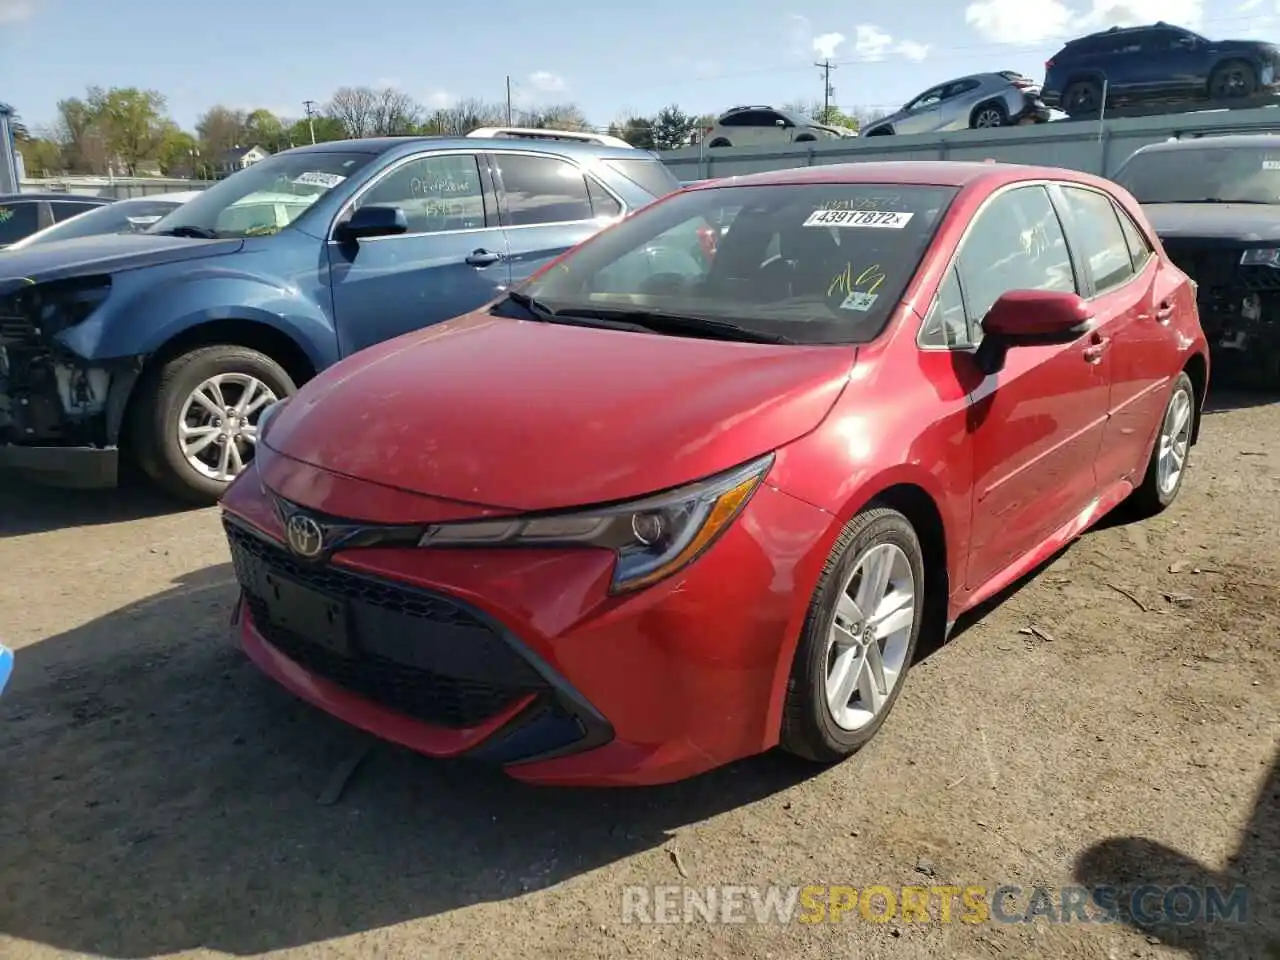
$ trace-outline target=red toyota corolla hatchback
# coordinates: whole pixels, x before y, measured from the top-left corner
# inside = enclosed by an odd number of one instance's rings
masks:
[[[545,784],[648,784],[674,780],[777,746],[823,763],[845,758],[875,735],[901,692],[921,630],[948,628],[958,615],[1019,578],[1126,499],[1154,512],[1179,493],[1208,381],[1208,356],[1189,279],[1170,263],[1135,200],[1111,182],[1066,170],[981,163],[909,162],[825,166],[733,178],[680,191],[604,231],[501,300],[471,314],[366,350],[334,366],[262,417],[255,461],[223,498],[224,521],[242,591],[238,620],[243,647],[258,666],[293,692],[345,721],[429,755],[482,757],[522,780]]]

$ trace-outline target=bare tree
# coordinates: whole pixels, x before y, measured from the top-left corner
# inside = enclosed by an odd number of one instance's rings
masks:
[[[423,114],[421,106],[410,96],[390,86],[374,93],[375,97],[371,122],[371,136],[402,136],[414,133]]]
[[[521,111],[518,125],[528,127],[580,131],[588,131],[592,129],[583,112],[576,104],[567,103],[563,104],[553,104]]]
[[[372,135],[379,110],[379,97],[373,90],[367,87],[343,87],[336,90],[325,110],[326,115],[340,122],[348,138],[360,138]]]
[[[247,113],[242,110],[237,110],[220,105],[215,105],[208,110],[196,121],[196,133],[206,157],[215,158],[238,146],[247,146],[244,142],[247,132]]]
[[[468,98],[460,101],[451,107],[434,112],[425,125],[432,132],[450,136],[463,136],[480,127],[500,125],[505,122],[505,106],[489,103],[476,98]]]

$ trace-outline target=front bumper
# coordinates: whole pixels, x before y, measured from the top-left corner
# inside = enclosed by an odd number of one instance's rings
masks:
[[[4,444],[0,446],[0,472],[51,486],[79,489],[105,489],[117,486],[119,471],[118,448],[35,446]]]
[[[776,746],[786,680],[811,590],[837,530],[833,517],[765,485],[711,549],[682,572],[648,589],[618,599],[606,593],[614,557],[600,550],[522,549],[491,550],[367,547],[342,551],[318,567],[295,560],[284,546],[280,521],[254,467],[223,496],[224,518],[242,589],[239,635],[246,653],[261,669],[297,695],[352,725],[430,756],[471,758],[501,764],[511,776],[529,783],[592,786],[656,784],[678,780]],[[264,595],[264,568],[274,577],[309,587],[329,600],[343,600],[352,633],[337,653],[328,629],[282,629]],[[367,484],[315,471],[305,487],[327,489],[326,512],[332,513],[335,486],[345,487],[338,499],[365,504],[374,492]]]

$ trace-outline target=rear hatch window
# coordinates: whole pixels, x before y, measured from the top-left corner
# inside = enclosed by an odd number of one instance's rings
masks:
[[[681,188],[680,182],[660,160],[650,157],[632,159],[618,159],[610,158],[602,160],[606,165],[655,197],[659,198]]]

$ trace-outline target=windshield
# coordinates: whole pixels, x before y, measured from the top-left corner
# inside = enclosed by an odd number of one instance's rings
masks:
[[[98,207],[51,226],[14,245],[15,249],[47,242],[119,233],[140,232],[174,210],[179,204],[173,201],[157,199],[118,200],[117,202]]]
[[[761,335],[805,343],[859,343],[877,337],[900,300],[957,189],[948,187],[888,184],[806,184],[800,185],[722,186],[679,193],[634,214],[567,256],[556,268],[533,279],[519,291],[547,310],[582,314],[657,313],[690,316],[714,323],[731,323]]]
[[[1163,150],[1134,154],[1113,177],[1141,203],[1216,202],[1280,203],[1280,142],[1274,147],[1207,147]]]
[[[319,199],[371,161],[373,154],[346,152],[307,152],[280,154],[254,164],[228,177],[153,225],[147,232],[215,238],[237,238],[275,234],[290,224]]]

